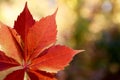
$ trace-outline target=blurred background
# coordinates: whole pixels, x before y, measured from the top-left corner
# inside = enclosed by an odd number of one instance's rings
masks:
[[[51,15],[58,7],[58,11],[56,19],[58,28],[58,36],[57,34],[58,39],[57,43],[66,45],[71,47],[75,49],[82,49],[86,50],[86,51],[82,53],[75,56],[73,60],[70,64],[64,71],[60,71],[57,75],[58,79],[61,80],[120,80],[120,0],[25,0],[0,0],[0,21],[12,27],[13,27],[14,23],[14,22],[17,18],[17,17],[23,9],[26,1],[28,2],[28,6],[35,20],[39,20],[42,17],[46,17],[44,16]]]

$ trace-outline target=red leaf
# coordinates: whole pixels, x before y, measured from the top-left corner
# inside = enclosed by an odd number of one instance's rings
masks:
[[[21,58],[20,55],[21,57],[21,52],[18,45],[17,44],[10,31],[8,27],[9,26],[3,25],[5,24],[0,23],[0,50],[2,51],[8,56],[15,59],[16,60],[20,63],[21,63]]]
[[[56,27],[56,21],[55,20],[56,14],[57,10],[54,14],[45,18],[43,18],[38,22],[36,22],[34,26],[31,28],[30,29],[30,30],[27,37],[27,45],[24,45],[28,47],[28,52],[27,56],[29,57],[30,54],[33,59],[35,57],[38,56],[39,53],[42,52],[42,51],[50,46],[55,43],[56,39],[56,32],[57,34]]]
[[[74,55],[78,53],[78,51],[76,51],[64,46],[56,45],[58,46],[54,46],[48,49],[43,55],[38,58],[36,58],[36,59],[32,61],[31,69],[33,69],[37,70],[37,69],[48,72],[53,73],[55,73],[60,70],[64,69],[65,65],[66,67],[72,59]]]
[[[0,71],[13,67],[21,65],[13,59],[7,56],[2,52],[0,50]]]
[[[16,33],[13,33],[13,34],[17,41],[19,40],[20,41],[22,42],[18,42],[20,45],[22,49],[25,53],[27,53],[26,49],[27,51],[26,46],[23,45],[26,45],[26,39],[29,29],[30,28],[34,25],[35,21],[32,16],[30,12],[29,11],[29,10],[27,6],[27,2],[23,11],[20,15],[19,17],[18,15],[17,21],[15,21],[14,29],[17,31],[16,35],[17,33],[21,36],[19,37],[18,37],[14,35]],[[26,62],[26,55],[25,54],[23,55],[22,53],[22,55],[24,58]],[[21,37],[21,38],[20,39],[20,37]]]
[[[81,51],[74,50],[70,48],[63,46],[58,45],[54,46],[53,44],[55,44],[56,40],[57,31],[56,28],[56,23],[55,19],[57,11],[54,14],[41,19],[40,21],[36,22],[34,21],[32,16],[29,11],[27,7],[27,2],[23,11],[20,15],[15,23],[14,29],[8,28],[10,27],[3,25],[4,24],[0,23],[0,71],[4,70],[7,71],[13,72],[9,74],[9,72],[7,76],[7,74],[3,77],[1,78],[7,77],[3,80],[24,80],[24,76],[26,72],[27,74],[27,80],[56,80],[55,76],[52,74],[57,72],[60,70],[64,69],[64,67],[66,67],[75,55]],[[14,66],[18,66],[19,67],[14,67]]]
[[[15,21],[14,29],[16,30],[21,37],[23,41],[24,43],[25,41],[25,37],[26,37],[30,27],[32,27],[35,22],[33,19],[32,15],[31,14],[28,9],[27,4],[27,2],[23,11],[20,15],[19,17],[18,15],[17,21]]]
[[[7,76],[4,80],[24,80],[24,77],[25,71],[22,69],[18,70],[17,70],[13,72],[8,75]]]
[[[30,78],[30,80],[56,80],[55,75],[52,75],[52,74],[40,71],[30,71],[28,72],[27,72]]]

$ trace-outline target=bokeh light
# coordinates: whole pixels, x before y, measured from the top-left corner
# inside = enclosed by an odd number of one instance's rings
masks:
[[[14,23],[14,22],[17,18],[17,17],[23,9],[26,1],[27,1],[29,9],[33,16],[35,20],[39,20],[41,18],[51,14],[58,8],[58,10],[56,18],[58,28],[57,43],[64,44],[71,47],[75,49],[82,49],[86,50],[86,51],[76,56],[75,57],[71,63],[70,67],[66,67],[65,71],[60,71],[57,75],[57,77],[61,80],[120,80],[120,0],[19,0],[21,1],[15,0],[0,0],[0,21],[10,26],[11,27],[13,27]]]

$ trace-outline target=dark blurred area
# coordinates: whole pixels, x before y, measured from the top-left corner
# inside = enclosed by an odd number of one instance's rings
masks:
[[[73,60],[70,64],[64,71],[60,71],[57,75],[57,76],[59,79],[60,80],[120,80],[120,0],[55,0],[55,2],[51,4],[56,4],[57,3],[60,9],[58,10],[60,10],[57,15],[57,21],[59,28],[58,26],[58,31],[61,30],[58,33],[58,43],[66,44],[66,45],[70,46],[75,49],[84,49],[85,51],[75,56]],[[0,18],[2,19],[3,16],[1,14],[1,9],[0,11]],[[46,0],[44,1],[49,2],[51,3],[50,0]],[[64,16],[62,15],[69,15],[67,18]],[[0,3],[3,3],[4,1],[4,0],[1,0]],[[66,18],[61,19],[62,16]],[[7,0],[6,0],[5,1],[7,4]],[[8,0],[10,2],[12,0]],[[36,0],[33,2],[38,1]],[[59,36],[62,36],[62,38],[60,37]],[[69,18],[70,20],[67,19]]]

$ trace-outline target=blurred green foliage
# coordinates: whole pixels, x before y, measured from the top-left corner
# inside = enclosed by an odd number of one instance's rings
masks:
[[[63,10],[66,6],[69,11],[69,13],[67,14],[74,13],[72,16],[69,17],[74,20],[74,24],[70,25],[73,27],[69,27],[74,31],[69,33],[71,33],[68,39],[66,40],[65,41],[66,44],[76,49],[83,49],[86,51],[82,53],[75,56],[69,67],[67,67],[65,71],[62,71],[58,73],[58,76],[59,80],[120,80],[120,1],[118,0],[57,0],[61,2],[60,3],[59,7],[62,7]],[[1,3],[4,1],[11,2],[11,0],[0,0],[0,4]],[[73,19],[73,15],[76,15],[76,19]],[[70,24],[69,20],[68,19],[67,23]],[[64,15],[64,12],[62,12],[62,15]],[[64,8],[62,5],[65,5]],[[0,12],[0,16],[1,18],[1,14]],[[63,4],[61,5],[62,2]]]

